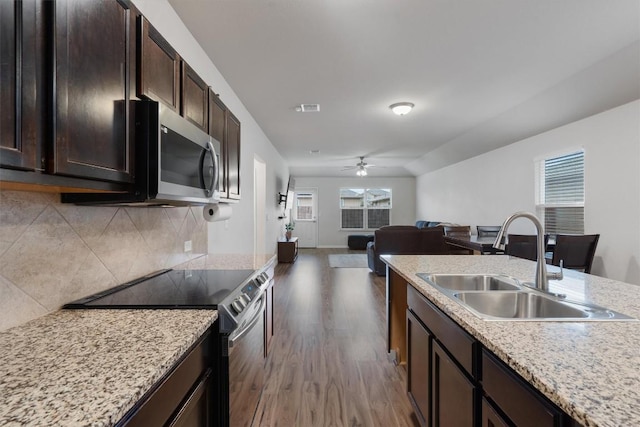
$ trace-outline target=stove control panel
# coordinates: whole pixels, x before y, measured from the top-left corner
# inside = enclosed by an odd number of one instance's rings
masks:
[[[270,269],[262,271],[251,276],[243,285],[227,296],[226,300],[218,305],[221,332],[231,332],[238,328],[242,328],[246,323],[251,321],[256,311],[260,305],[261,297],[269,283],[273,275],[273,266]]]
[[[241,290],[239,295],[233,299],[230,305],[236,315],[240,314],[255,298],[255,297],[260,291],[260,286],[266,282],[266,281],[262,274],[260,274],[254,279],[249,281]]]

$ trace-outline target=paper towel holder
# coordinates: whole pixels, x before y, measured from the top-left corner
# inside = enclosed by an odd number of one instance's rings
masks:
[[[211,204],[203,206],[203,216],[206,222],[215,222],[229,219],[232,214],[232,209],[230,205],[224,204]]]

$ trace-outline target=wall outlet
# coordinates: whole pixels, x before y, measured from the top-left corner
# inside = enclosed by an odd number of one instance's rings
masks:
[[[188,252],[192,251],[192,241],[190,240],[184,242],[184,252]]]

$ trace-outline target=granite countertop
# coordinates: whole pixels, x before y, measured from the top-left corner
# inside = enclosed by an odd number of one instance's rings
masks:
[[[75,426],[113,426],[161,378],[171,369],[180,358],[218,318],[217,310],[131,310],[116,309],[112,310],[60,310],[0,333],[0,426],[50,426],[54,425]],[[174,267],[180,269],[258,269],[276,261],[274,254],[243,255],[238,254],[204,256]]]
[[[77,426],[81,425],[102,426],[113,426],[178,360],[217,319],[217,310],[61,310],[0,333],[0,425],[5,426]]]
[[[484,321],[418,277],[415,273],[489,273],[510,275],[523,281],[532,282],[535,275],[535,262],[506,256],[428,256],[384,255],[384,261],[431,301],[552,401],[584,426],[621,426],[640,425],[640,375],[637,370],[640,365],[640,321],[573,322],[550,322]],[[628,315],[640,319],[640,287],[604,278],[564,269],[565,277],[562,281],[550,281],[551,292],[566,293],[571,300],[591,302]],[[556,267],[549,266],[549,271],[557,271]]]
[[[271,263],[275,263],[276,259],[276,254],[212,254],[197,258],[188,262],[179,265],[173,268],[176,269],[255,269],[260,269]]]
[[[0,426],[50,426],[54,425],[75,426],[113,426],[168,371],[217,319],[217,310],[165,310],[116,309],[112,310],[60,310],[0,333]],[[258,269],[276,261],[274,254],[243,255],[238,254],[204,256],[174,267],[176,269]]]

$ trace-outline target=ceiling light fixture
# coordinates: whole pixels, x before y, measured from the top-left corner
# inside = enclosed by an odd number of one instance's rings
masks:
[[[319,104],[300,104],[294,107],[296,112],[303,112],[301,113],[310,112],[319,112],[320,108]]]
[[[405,115],[409,113],[415,105],[413,103],[407,102],[398,102],[400,103],[395,103],[389,106],[390,109],[397,115]]]
[[[363,166],[359,166],[357,172],[356,171],[357,176],[362,177],[366,176],[367,175],[367,171],[365,167]]]

